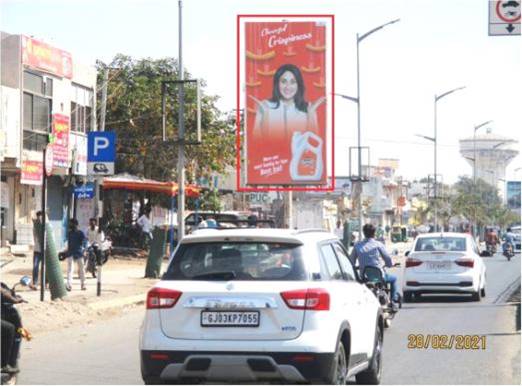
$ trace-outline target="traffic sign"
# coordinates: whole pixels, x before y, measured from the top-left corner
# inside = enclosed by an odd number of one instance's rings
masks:
[[[54,156],[53,147],[51,144],[48,144],[46,148],[45,159],[45,165],[44,165],[46,176],[51,176],[53,169]]]
[[[74,187],[74,194],[75,198],[80,199],[90,199],[94,198],[95,192],[95,187],[94,183],[87,183],[82,185]]]
[[[115,132],[103,131],[105,132],[89,132],[88,137],[88,154],[87,158],[88,164],[88,174],[93,175],[110,175],[114,174],[114,164],[116,156],[115,145],[116,137]]]
[[[489,0],[489,36],[508,35],[520,35],[521,9],[521,0]]]

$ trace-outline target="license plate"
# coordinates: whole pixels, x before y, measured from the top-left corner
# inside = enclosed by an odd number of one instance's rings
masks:
[[[451,269],[451,263],[447,262],[430,262],[432,263],[428,263],[428,268],[432,270],[447,270]]]
[[[201,311],[201,326],[206,327],[258,327],[259,323],[260,315],[259,311]]]

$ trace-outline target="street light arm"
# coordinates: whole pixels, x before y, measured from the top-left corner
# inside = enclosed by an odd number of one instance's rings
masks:
[[[456,88],[452,90],[446,92],[438,96],[435,96],[435,101],[437,101],[442,98],[459,90],[466,88],[466,86],[461,86],[463,87]]]
[[[385,27],[386,26],[393,24],[401,20],[399,19],[401,18],[397,19],[396,19],[377,27],[369,31],[362,35],[357,37],[357,41],[360,42],[367,37],[377,31]]]
[[[425,135],[415,134],[415,136],[420,137],[424,139],[426,139],[430,141],[435,142],[435,138],[426,136]]]
[[[349,96],[347,95],[336,93],[334,93],[334,95],[339,96],[343,98],[351,101],[357,103],[359,102],[358,98]]]
[[[485,122],[484,122],[474,127],[474,131],[476,131],[480,128],[494,121],[490,120]]]

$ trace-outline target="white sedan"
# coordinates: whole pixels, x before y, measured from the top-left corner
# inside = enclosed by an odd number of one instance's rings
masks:
[[[474,301],[478,301],[485,296],[486,280],[486,268],[475,240],[469,234],[455,233],[430,233],[419,235],[414,241],[412,250],[405,253],[407,258],[405,263],[403,285],[404,302],[410,302],[413,298],[425,293],[438,293],[471,294]]]

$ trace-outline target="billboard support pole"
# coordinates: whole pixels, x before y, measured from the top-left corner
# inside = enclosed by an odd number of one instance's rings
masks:
[[[178,66],[178,76],[180,81],[179,98],[179,130],[178,137],[179,141],[178,148],[178,164],[177,168],[178,186],[178,192],[177,203],[178,209],[177,213],[178,221],[178,243],[185,234],[184,212],[185,208],[185,145],[184,141],[185,137],[184,121],[184,78],[182,54],[182,0],[178,0],[178,6],[179,10],[178,14],[179,20],[179,43]]]

